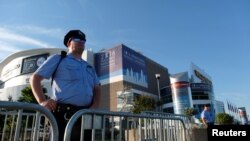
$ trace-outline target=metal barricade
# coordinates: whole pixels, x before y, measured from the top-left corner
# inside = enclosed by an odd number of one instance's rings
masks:
[[[182,119],[182,120],[184,123],[187,129],[191,129],[192,127],[192,123],[189,116],[178,114],[169,113],[161,112],[147,111],[143,111],[142,114],[150,115],[154,115],[158,116],[158,115],[166,117],[171,117],[169,118],[173,117]]]
[[[84,130],[92,130],[92,141],[106,141],[104,140],[113,141],[189,141],[190,139],[187,129],[182,119],[178,117],[168,117],[160,115],[137,114],[118,112],[105,111],[95,110],[88,110],[84,109],[79,111],[72,116],[67,125],[64,136],[64,141],[69,141],[71,136],[72,130],[74,125],[78,119],[81,119],[81,141],[84,137]]]
[[[3,141],[46,141],[50,140],[54,141],[58,141],[58,127],[55,119],[51,112],[49,111],[43,107],[37,104],[28,103],[14,102],[0,101],[0,140]]]
[[[104,140],[113,141],[189,141],[191,137],[190,122],[188,118],[182,115],[171,114],[155,112],[144,112],[140,114],[136,114],[121,112],[117,112],[94,110],[85,110],[87,109],[76,112],[71,118],[65,130],[64,141],[69,141],[72,131],[73,126],[80,117],[81,121],[81,140],[83,140],[85,130],[92,130],[92,141],[106,141]],[[45,141],[49,140],[56,141],[58,140],[58,127],[54,116],[46,109],[37,104],[13,102],[0,101],[0,141],[32,141]]]
[[[190,117],[186,115],[176,114],[161,112],[147,111],[143,111],[142,114],[147,115],[154,115],[158,116],[158,115],[160,116],[172,118],[180,118],[183,122],[184,123],[187,130],[186,131],[186,135],[187,133],[190,138],[189,139],[190,141],[193,137],[191,136],[193,136],[192,131],[192,123],[190,119],[192,117]]]

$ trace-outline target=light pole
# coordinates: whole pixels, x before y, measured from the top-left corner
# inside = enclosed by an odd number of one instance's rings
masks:
[[[160,76],[160,74],[155,74],[155,76],[157,80],[158,93],[158,97],[159,103],[161,101],[160,90],[159,82]],[[159,109],[161,112],[161,106],[160,104]]]

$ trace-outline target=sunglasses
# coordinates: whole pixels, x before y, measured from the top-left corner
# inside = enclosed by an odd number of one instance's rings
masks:
[[[86,41],[82,39],[76,38],[71,38],[71,40],[75,42],[84,44]]]

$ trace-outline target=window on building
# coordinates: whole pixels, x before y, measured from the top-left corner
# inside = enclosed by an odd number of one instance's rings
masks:
[[[202,92],[192,92],[192,99],[195,100],[209,100],[209,98],[208,93]]]

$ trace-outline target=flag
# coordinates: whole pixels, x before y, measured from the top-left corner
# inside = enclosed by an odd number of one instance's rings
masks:
[[[229,113],[231,109],[230,107],[230,104],[227,100],[227,104],[228,108],[227,106]]]

